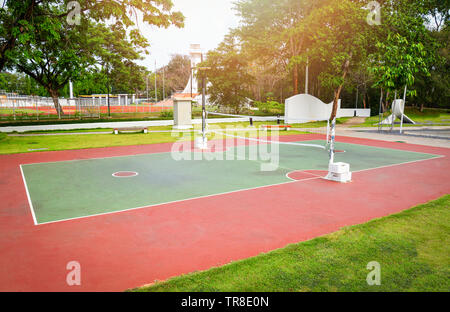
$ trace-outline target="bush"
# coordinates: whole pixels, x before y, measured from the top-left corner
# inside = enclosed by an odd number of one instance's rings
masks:
[[[160,117],[163,118],[173,118],[173,111],[161,111],[160,113]]]
[[[283,103],[280,103],[275,101],[271,101],[263,102],[255,101],[254,103],[257,107],[260,112],[267,114],[284,114],[285,106]]]

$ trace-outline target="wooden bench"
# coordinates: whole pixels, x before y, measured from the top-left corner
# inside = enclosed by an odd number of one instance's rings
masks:
[[[262,125],[262,128],[266,130],[271,129],[283,129],[287,131],[288,130],[292,127],[289,125]]]
[[[145,134],[149,133],[148,132],[148,128],[146,127],[117,127],[116,129],[115,127],[113,132],[114,134],[118,134],[121,132],[142,132]]]

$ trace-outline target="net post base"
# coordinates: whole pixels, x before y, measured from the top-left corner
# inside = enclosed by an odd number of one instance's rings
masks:
[[[208,142],[207,138],[199,137],[201,138],[196,138],[195,143],[195,148],[204,150],[207,149],[208,149]]]
[[[329,170],[327,175],[324,179],[336,182],[345,183],[351,182],[352,176],[352,174],[350,170],[350,165],[346,163],[338,162],[336,163],[330,163],[329,166]]]

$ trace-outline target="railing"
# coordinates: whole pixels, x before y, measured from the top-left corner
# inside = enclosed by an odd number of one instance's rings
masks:
[[[169,111],[173,109],[173,103],[169,100],[157,103],[148,102],[146,99],[139,98],[132,96],[109,96],[111,97],[102,96],[82,97],[70,99],[60,98],[58,102],[63,113],[59,114],[51,97],[29,96],[10,93],[0,93],[0,121],[27,120],[58,119],[74,119],[112,117],[118,118],[134,116],[138,117],[153,117],[158,116],[163,111]]]

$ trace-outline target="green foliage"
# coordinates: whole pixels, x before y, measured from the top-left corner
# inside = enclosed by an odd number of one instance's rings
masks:
[[[0,70],[5,66],[25,73],[41,84],[54,99],[56,108],[59,109],[57,98],[70,80],[83,84],[82,89],[87,91],[102,89],[108,92],[113,88],[124,93],[129,93],[144,89],[147,72],[142,66],[137,65],[135,61],[141,59],[141,53],[148,54],[148,40],[141,34],[137,22],[139,13],[146,24],[167,28],[171,25],[183,27],[184,16],[179,12],[172,12],[173,4],[171,0],[131,0],[115,1],[79,0],[81,17],[78,24],[69,23],[67,1],[52,0],[44,1],[36,0],[16,1],[8,0],[0,10]],[[101,81],[102,87],[86,85],[84,77],[89,75],[92,81]],[[106,26],[106,22],[111,26]]]
[[[265,102],[255,101],[253,104],[257,107],[260,112],[267,114],[284,114],[284,110],[285,106],[283,103],[281,103],[274,101],[269,101]]]
[[[174,114],[173,116],[173,111],[161,111],[160,113],[160,117],[163,118],[173,118]]]
[[[407,0],[402,0],[395,5],[391,5],[390,10],[386,8],[384,11],[383,19],[386,26],[380,29],[376,45],[376,51],[369,56],[372,61],[370,69],[375,75],[375,81],[374,86],[383,88],[384,90],[393,91],[401,89],[406,85],[409,87],[411,97],[417,95],[416,90],[412,89],[417,76],[421,75],[429,77],[432,65],[436,60],[435,55],[431,51],[436,48],[435,44],[424,24],[424,19],[420,12],[424,13],[424,8],[423,3],[417,2],[411,2]]]
[[[231,110],[235,113],[239,113],[248,101],[249,93],[248,88],[254,79],[247,71],[247,61],[243,55],[239,51],[235,36],[228,35],[215,51],[209,51],[207,59],[202,66],[210,68],[208,70],[200,71],[198,75],[200,81],[204,73],[210,84],[208,88],[209,100],[223,109]]]

